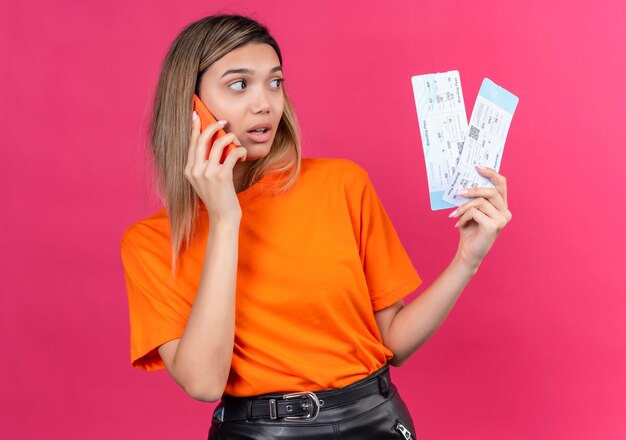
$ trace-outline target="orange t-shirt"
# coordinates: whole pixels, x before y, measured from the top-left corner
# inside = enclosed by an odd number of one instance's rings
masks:
[[[250,396],[273,392],[331,389],[345,386],[363,378],[382,367],[394,355],[382,342],[374,314],[415,290],[422,283],[364,169],[353,161],[337,158],[304,158],[297,183],[286,193],[275,195],[263,193],[275,177],[268,175],[251,187],[237,194],[242,210],[240,226],[236,292],[235,337],[230,373],[224,394],[235,396]],[[127,228],[121,241],[121,252],[126,278],[131,330],[130,358],[133,366],[149,371],[165,368],[157,350],[161,344],[182,336],[198,286],[206,247],[209,218],[202,203],[202,210],[198,222],[199,238],[181,258],[178,276],[174,280],[170,275],[169,222],[164,208]]]

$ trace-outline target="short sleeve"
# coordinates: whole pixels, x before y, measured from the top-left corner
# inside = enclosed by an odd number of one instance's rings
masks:
[[[182,336],[192,305],[183,297],[177,293],[177,289],[173,280],[170,276],[171,272],[162,255],[147,248],[143,242],[132,244],[125,234],[121,242],[121,254],[126,282],[129,312],[130,330],[130,360],[133,367],[148,371],[163,369],[165,366],[158,352],[157,348],[164,343]]]
[[[373,310],[378,311],[391,305],[419,287],[422,281],[404,247],[366,172],[365,183],[361,196],[361,212],[359,250],[362,263],[371,298]]]

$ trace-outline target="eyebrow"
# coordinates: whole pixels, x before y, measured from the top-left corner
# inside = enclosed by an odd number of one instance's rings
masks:
[[[240,68],[238,69],[230,69],[225,72],[221,77],[222,78],[227,75],[238,73],[236,74],[254,75],[255,71],[247,68]],[[271,73],[278,71],[282,72],[282,68],[281,66],[277,66],[268,71]]]

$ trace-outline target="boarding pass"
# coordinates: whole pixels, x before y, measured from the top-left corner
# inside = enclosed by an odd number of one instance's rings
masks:
[[[468,125],[467,123],[458,71],[414,76],[412,80],[416,106],[427,170],[431,209],[438,210],[461,205],[472,199],[458,195],[457,191],[462,188],[479,187],[494,187],[493,183],[476,172],[475,165],[484,165],[499,171],[505,141],[518,100],[516,96],[486,78],[482,84]],[[450,87],[458,82],[458,88],[451,91]]]
[[[459,74],[457,70],[448,72],[413,76],[412,83],[427,173],[430,196],[431,209],[436,210],[456,206],[443,200],[443,194],[449,187],[449,183],[460,155],[468,125]]]
[[[480,175],[476,169],[475,165],[483,165],[499,171],[505,143],[513,115],[519,98],[485,77],[482,84],[474,106],[458,163],[446,192],[443,196],[443,200],[454,205],[459,206],[472,199],[456,194],[461,188],[492,187],[496,186],[489,179]]]

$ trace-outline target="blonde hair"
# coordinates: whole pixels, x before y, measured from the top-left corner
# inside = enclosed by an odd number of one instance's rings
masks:
[[[152,163],[153,187],[166,209],[170,224],[171,254],[171,274],[175,277],[180,252],[184,241],[186,251],[194,238],[201,200],[183,173],[186,164],[192,124],[193,94],[199,94],[199,78],[211,65],[231,51],[249,43],[266,43],[273,47],[282,65],[282,57],[278,45],[265,26],[250,18],[239,15],[220,14],[205,17],[186,26],[175,39],[164,58],[155,94],[149,129],[149,158]],[[268,173],[286,174],[277,189],[269,189],[274,193],[286,191],[296,182],[300,171],[301,154],[300,129],[293,106],[284,88],[284,110],[269,153],[252,164],[244,177],[244,189],[249,188]]]

